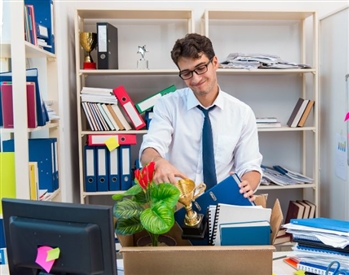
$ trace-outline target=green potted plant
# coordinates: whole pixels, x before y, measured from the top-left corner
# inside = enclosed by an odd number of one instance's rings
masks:
[[[158,246],[159,236],[168,232],[173,226],[175,222],[174,215],[175,207],[180,195],[180,192],[177,187],[169,183],[154,184],[153,179],[155,166],[155,162],[151,162],[141,169],[135,170],[135,185],[123,193],[111,196],[116,202],[113,209],[114,217],[117,219],[115,227],[116,234],[125,235],[131,235],[146,230],[150,236],[152,246]]]

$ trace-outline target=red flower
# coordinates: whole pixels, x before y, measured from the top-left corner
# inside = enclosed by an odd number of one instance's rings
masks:
[[[135,177],[137,180],[140,186],[145,190],[147,189],[149,185],[153,180],[155,166],[155,162],[150,162],[150,163],[142,168],[142,170],[137,169],[135,172]]]

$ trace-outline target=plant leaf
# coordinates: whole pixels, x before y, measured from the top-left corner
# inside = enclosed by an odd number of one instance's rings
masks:
[[[155,203],[159,202],[160,201],[164,203],[170,208],[174,208],[174,207],[178,201],[180,194],[180,192],[177,187],[169,183],[161,183],[157,185],[152,185],[151,194],[151,200]]]
[[[137,184],[135,185],[134,185],[126,191],[124,193],[118,194],[114,194],[112,197],[113,200],[119,200],[126,196],[136,195],[141,192],[142,192],[142,188]]]
[[[123,218],[125,219],[133,217],[139,217],[143,209],[138,203],[130,199],[125,199],[114,204],[113,211],[113,215],[117,218]]]
[[[168,207],[168,205],[160,201],[159,202],[146,209],[141,213],[140,218],[142,224],[145,229],[150,232],[154,234],[163,234],[169,231],[173,226],[175,221],[173,208]]]
[[[115,232],[116,234],[125,235],[129,235],[137,233],[145,229],[143,227],[139,218],[140,217],[133,217],[131,218],[126,219],[122,218],[118,219],[116,223]]]

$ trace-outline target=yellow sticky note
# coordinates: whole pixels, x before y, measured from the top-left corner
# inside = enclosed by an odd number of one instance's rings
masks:
[[[119,148],[119,144],[118,141],[115,137],[111,137],[105,141],[105,143],[109,151],[111,151],[117,148],[118,146]]]
[[[60,250],[57,246],[57,248],[47,251],[47,256],[46,261],[49,261],[58,259],[60,254]]]
[[[306,272],[302,270],[298,270],[293,273],[296,275],[304,275],[305,273]]]
[[[0,202],[3,197],[4,198],[15,198],[16,196],[16,188],[15,167],[15,153],[11,152],[0,152]],[[0,214],[2,214],[2,204],[0,203]]]

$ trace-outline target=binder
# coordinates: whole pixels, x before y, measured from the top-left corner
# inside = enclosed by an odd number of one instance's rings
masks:
[[[96,151],[94,146],[89,146],[85,145],[84,148],[84,167],[85,191],[88,192],[96,192],[97,190],[97,178],[96,173],[97,175],[96,166],[95,160],[96,158]]]
[[[109,175],[109,191],[114,191],[121,190],[120,182],[119,169],[119,148],[115,148],[114,150],[108,152]]]
[[[97,173],[97,191],[108,191],[109,186],[108,179],[108,166],[107,147],[103,146],[105,147],[96,147],[96,153]]]
[[[140,114],[149,110],[153,107],[158,99],[163,96],[169,93],[176,91],[176,89],[177,89],[175,85],[172,85],[151,96],[141,101],[135,105],[135,106]]]
[[[104,22],[97,22],[97,38],[98,40],[97,45],[98,45],[97,52],[98,56],[97,69],[119,69],[118,62],[118,29],[112,25],[108,23]]]
[[[52,148],[52,140],[58,140],[55,138],[37,138],[28,140],[29,146],[28,144],[29,150],[29,162],[38,162],[39,178],[39,189],[47,189],[49,193],[55,191],[54,178],[54,156]],[[3,148],[4,152],[14,152],[14,139],[3,141]]]
[[[137,143],[137,139],[136,134],[90,134],[87,141],[88,145],[93,146],[105,146],[105,142],[110,138],[114,137],[118,141],[119,145],[134,145]]]
[[[4,249],[1,249],[0,247],[0,265],[5,265],[6,263],[5,257],[5,253]],[[0,222],[2,222],[1,219]]]
[[[120,164],[119,162],[120,168],[120,180],[121,190],[126,190],[130,188],[132,184],[131,173],[131,146],[129,145],[122,145],[118,147],[119,149],[119,158]]]
[[[27,69],[26,72],[26,81],[29,82],[34,82],[35,84],[35,91],[36,108],[37,126],[44,126],[49,119],[47,112],[46,107],[42,99],[39,88],[38,76],[38,72],[37,68],[33,68],[31,69]],[[3,73],[0,73],[0,82],[7,81],[12,81],[12,72],[7,72]]]
[[[250,206],[255,204],[251,202],[247,199],[242,196],[244,195],[239,193],[240,188],[239,188],[238,184],[240,180],[237,174],[232,174],[222,181],[208,190],[196,199],[192,206],[193,210],[200,214],[206,214],[207,208],[211,205],[217,205],[218,203],[222,203],[236,205],[241,205]],[[175,218],[176,222],[180,225],[183,223],[186,212],[183,207],[175,212]],[[203,241],[199,240],[191,240],[192,244],[201,245],[208,245],[208,239]]]
[[[13,105],[13,100],[12,83],[2,83],[2,106],[4,121],[3,128],[14,128]],[[35,83],[33,82],[27,82],[26,88],[27,98],[27,124],[28,128],[37,128],[36,107]]]
[[[127,115],[130,119],[136,130],[138,130],[146,126],[144,119],[142,117],[137,111],[134,104],[129,95],[124,87],[125,86],[120,86],[114,89],[113,90],[113,91],[120,104]]]
[[[58,160],[58,143],[56,138],[53,138],[52,141],[53,150],[54,158],[54,188],[56,191],[59,187],[59,183]]]
[[[53,48],[46,48],[44,49],[54,54],[55,52],[54,31],[54,17],[53,19],[54,12],[53,1],[51,0],[25,0],[25,4],[34,6],[35,15],[36,23],[37,23],[47,28],[48,32],[47,44]]]
[[[270,245],[270,225],[268,221],[254,221],[256,222],[228,223],[224,223],[219,226],[220,232],[220,245],[224,246],[225,245]]]
[[[4,230],[3,221],[1,217],[0,220],[0,251],[2,251],[1,248],[5,248],[5,243]],[[1,260],[0,263],[1,265]]]

